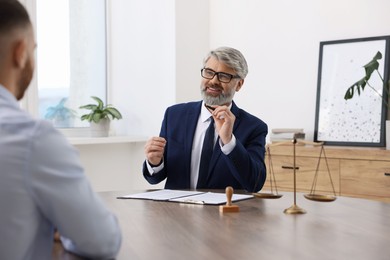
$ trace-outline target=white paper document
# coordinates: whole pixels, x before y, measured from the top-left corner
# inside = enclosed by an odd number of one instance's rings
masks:
[[[186,203],[201,204],[205,204],[216,205],[224,204],[228,201],[227,200],[226,194],[222,193],[207,192],[201,194],[184,197],[171,199],[169,201]],[[253,198],[253,195],[235,194],[233,194],[232,198],[232,202],[246,199]]]
[[[213,205],[218,205],[227,203],[227,198],[225,193],[224,193],[193,191],[174,190],[164,189],[165,190],[160,190],[141,193],[127,195],[118,197],[120,199],[141,199],[161,201],[166,201],[184,203],[196,204]],[[242,200],[249,199],[254,197],[253,195],[241,194],[233,194],[232,198],[232,202]]]
[[[204,192],[194,191],[188,191],[176,190],[165,189],[161,190],[153,191],[134,194],[131,194],[119,197],[117,198],[126,199],[142,199],[153,200],[164,201],[176,198],[187,196],[195,195],[203,193]]]

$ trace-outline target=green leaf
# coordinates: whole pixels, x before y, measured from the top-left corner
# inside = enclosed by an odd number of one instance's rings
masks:
[[[86,109],[94,111],[94,110],[98,109],[98,106],[93,104],[90,104],[82,106],[78,107],[81,109]]]
[[[362,90],[363,91],[367,83],[367,82],[366,78],[363,78],[357,82],[358,95],[359,94],[360,96],[360,87]]]
[[[360,95],[366,86],[366,85],[379,95],[378,96],[382,98],[382,103],[390,109],[388,100],[384,99],[384,96],[387,96],[389,92],[390,86],[390,81],[386,84],[383,78],[378,69],[379,68],[379,64],[378,59],[379,61],[382,57],[382,53],[378,51],[371,61],[364,66],[365,71],[366,75],[364,78],[355,83],[350,87],[347,90],[344,96],[344,99],[347,100],[353,98],[353,97],[356,92]],[[376,71],[379,77],[383,84],[382,87],[383,91],[383,95],[375,89],[375,88],[370,85],[369,81],[371,77],[371,76],[374,71]]]
[[[373,59],[376,60],[378,60],[382,58],[382,55],[380,51],[378,51],[374,57]]]
[[[95,100],[98,104],[89,104],[78,107],[81,109],[87,109],[92,111],[88,114],[81,116],[81,120],[87,120],[90,122],[94,121],[92,122],[98,123],[101,119],[106,118],[110,119],[111,116],[113,120],[114,119],[121,119],[122,117],[121,113],[115,108],[110,105],[108,105],[104,106],[104,102],[99,98],[95,96],[91,96],[91,98]]]
[[[99,122],[101,118],[103,118],[102,114],[100,113],[94,113],[92,116],[92,120],[90,120],[96,123],[98,123]]]
[[[95,100],[98,104],[98,107],[101,111],[104,107],[104,104],[102,100],[99,98],[95,96],[91,96],[91,98]]]
[[[90,121],[90,114],[85,114],[81,116],[81,120],[83,121],[84,120]]]
[[[344,97],[345,100],[352,99],[354,95],[355,91],[355,87],[358,94],[359,96],[362,90],[363,91],[367,83],[365,76],[364,78],[363,78],[356,82],[350,87],[347,90]]]
[[[369,80],[373,72],[379,68],[379,63],[375,60],[370,61],[368,64],[367,64],[364,66],[366,74],[366,80]]]
[[[352,87],[348,88],[345,94],[344,99],[347,100],[353,98],[354,92],[354,86],[350,86]]]
[[[378,51],[371,61],[364,66],[366,74],[366,80],[368,81],[370,78],[373,72],[379,68],[379,64],[378,60],[382,58],[382,56],[381,52]]]
[[[115,108],[111,107],[108,107],[104,110],[114,118],[112,119],[121,119],[122,117],[121,113]]]

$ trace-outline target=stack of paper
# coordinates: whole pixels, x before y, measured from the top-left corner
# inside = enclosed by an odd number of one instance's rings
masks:
[[[271,134],[270,139],[272,143],[277,142],[282,142],[291,141],[294,139],[305,139],[305,134],[302,128],[278,128],[276,129],[272,129],[272,133]]]

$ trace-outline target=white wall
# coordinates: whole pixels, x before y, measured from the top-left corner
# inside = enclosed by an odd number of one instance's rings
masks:
[[[195,0],[190,1],[176,0],[176,25],[176,69],[176,85],[175,90],[176,98],[175,102],[179,103],[197,100],[201,99],[200,90],[200,70],[202,67],[203,58],[209,50],[209,37],[210,33],[209,26],[209,0]]]
[[[144,158],[143,153],[143,149],[144,143],[138,143],[108,144],[76,145],[76,147],[80,154],[80,158],[85,169],[86,174],[92,185],[96,191],[102,191],[121,190],[125,191],[130,190],[140,190],[152,188],[143,178],[141,169]],[[155,188],[163,188],[163,183],[152,187]]]
[[[109,96],[110,102],[118,106],[123,113],[124,119],[116,122],[117,134],[158,135],[165,107],[174,103],[175,99],[175,0],[117,0],[108,2],[110,6],[109,43],[109,52],[110,62],[109,81],[110,91]]]
[[[270,1],[260,0],[210,0],[210,44],[212,48],[222,45],[228,45],[240,49],[247,58],[249,66],[249,73],[244,86],[235,99],[238,104],[267,122],[270,130],[274,128],[304,128],[308,140],[312,140],[314,132],[319,50],[320,41],[356,38],[375,36],[390,35],[390,1],[384,0],[297,0],[293,1],[287,0]]]

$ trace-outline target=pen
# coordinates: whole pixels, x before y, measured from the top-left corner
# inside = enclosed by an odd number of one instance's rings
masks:
[[[127,197],[121,196],[117,196],[119,197],[116,197],[116,199],[130,199]]]
[[[215,107],[211,107],[210,105],[205,104],[206,108],[211,109],[209,110],[214,111],[216,108]],[[219,119],[224,119],[224,116],[223,115],[218,118]]]
[[[211,110],[213,111],[217,108],[212,107],[209,105],[205,104],[206,108],[210,109]]]
[[[198,204],[203,205],[205,204],[204,201],[200,201],[196,200],[187,199],[179,202],[181,203],[194,204]]]

